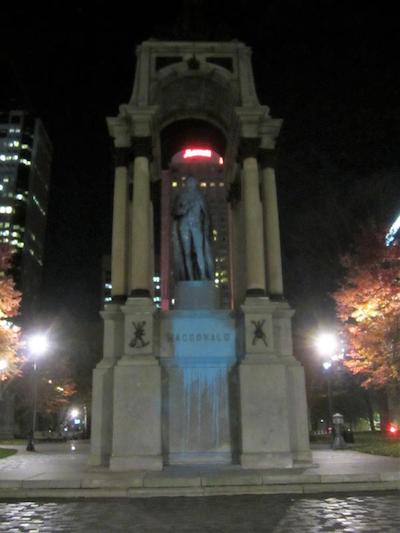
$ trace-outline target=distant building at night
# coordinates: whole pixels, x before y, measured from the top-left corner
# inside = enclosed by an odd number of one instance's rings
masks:
[[[14,263],[14,277],[18,288],[23,292],[22,307],[23,318],[29,320],[30,315],[36,311],[41,289],[49,185],[52,156],[52,146],[41,120],[22,110],[12,110],[0,113],[0,243],[7,243],[15,250]]]

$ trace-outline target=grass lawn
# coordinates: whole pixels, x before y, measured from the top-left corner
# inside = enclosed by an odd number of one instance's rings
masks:
[[[4,448],[0,448],[0,459],[5,458],[9,456],[13,455],[18,452],[17,451],[16,449]]]
[[[0,446],[7,445],[23,445],[27,443],[27,440],[25,439],[5,439],[1,440],[0,438]]]
[[[395,437],[388,436],[379,432],[363,432],[363,433],[354,433],[354,443],[351,448],[356,451],[377,455],[381,455],[395,457],[400,457],[400,435]]]

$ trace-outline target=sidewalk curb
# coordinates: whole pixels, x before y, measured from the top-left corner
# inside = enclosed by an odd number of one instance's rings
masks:
[[[273,482],[271,474],[263,477],[261,473],[254,475],[228,475],[174,476],[162,474],[144,473],[140,476],[132,474],[132,479],[110,479],[91,477],[80,479],[60,480],[62,479],[0,480],[0,499],[33,498],[126,498],[229,495],[254,494],[310,494],[339,492],[384,491],[400,490],[400,473],[322,475],[308,474],[296,476],[279,476]]]

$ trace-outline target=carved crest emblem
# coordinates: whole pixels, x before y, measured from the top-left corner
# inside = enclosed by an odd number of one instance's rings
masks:
[[[265,346],[268,346],[266,335],[263,328],[264,326],[265,320],[261,320],[257,321],[251,321],[254,326],[252,345],[255,345],[258,341],[259,340],[263,341]]]
[[[146,321],[141,321],[139,322],[132,322],[134,329],[134,335],[132,339],[129,344],[130,347],[135,348],[142,348],[150,344],[144,340],[144,338],[146,334],[145,329]]]

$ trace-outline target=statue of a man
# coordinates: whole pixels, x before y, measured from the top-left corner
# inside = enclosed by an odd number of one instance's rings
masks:
[[[210,240],[210,220],[204,198],[199,189],[197,180],[193,177],[188,177],[185,187],[180,190],[175,199],[172,210],[173,221],[172,234],[175,264],[175,276],[177,280],[214,279],[214,263],[212,255]]]

